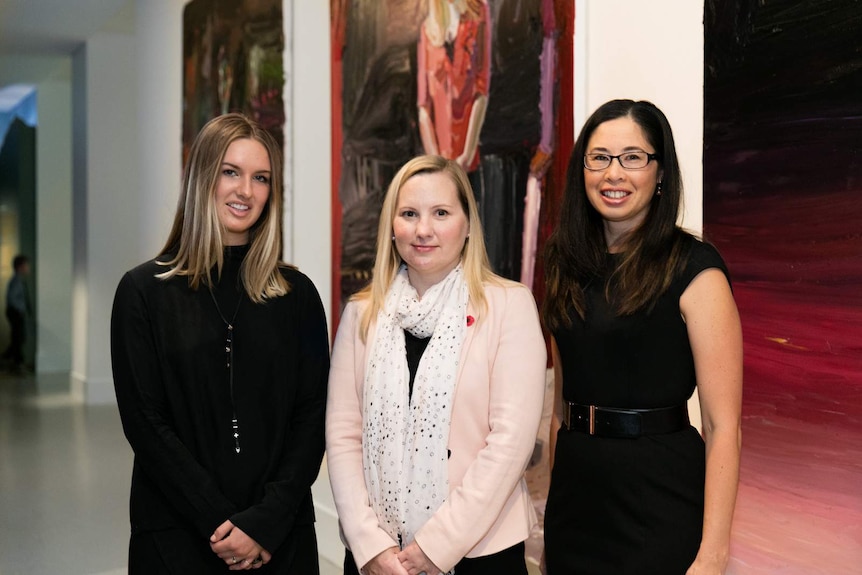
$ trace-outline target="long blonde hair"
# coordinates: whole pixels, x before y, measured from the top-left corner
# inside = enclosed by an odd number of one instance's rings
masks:
[[[157,261],[170,269],[156,276],[164,280],[177,276],[188,276],[190,288],[197,289],[201,285],[212,286],[211,270],[214,266],[221,275],[224,248],[223,227],[218,218],[214,198],[223,159],[231,143],[239,139],[250,139],[262,143],[270,159],[270,192],[265,206],[258,220],[249,231],[250,248],[241,268],[242,284],[249,298],[256,303],[289,293],[290,285],[280,272],[282,249],[282,160],[279,148],[272,136],[255,122],[241,114],[231,113],[214,118],[203,127],[192,144],[183,178],[183,184],[172,228],[160,255],[171,259]]]
[[[461,253],[461,260],[470,298],[473,304],[484,311],[487,307],[483,284],[489,281],[503,285],[507,281],[494,274],[491,268],[484,243],[482,227],[474,194],[466,174],[457,162],[436,155],[423,155],[410,160],[396,173],[386,192],[379,219],[376,254],[372,280],[368,286],[353,296],[353,300],[368,300],[369,302],[361,319],[360,332],[364,341],[372,321],[383,307],[388,290],[402,262],[392,240],[394,222],[400,190],[409,179],[420,174],[442,173],[448,176],[455,185],[460,203],[468,218],[469,234]]]

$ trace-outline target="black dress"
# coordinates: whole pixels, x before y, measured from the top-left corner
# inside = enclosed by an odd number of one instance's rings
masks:
[[[701,539],[704,500],[705,454],[703,439],[692,426],[681,431],[632,439],[599,437],[563,428],[559,431],[545,517],[545,546],[548,575],[684,574],[696,555]],[[691,250],[686,268],[659,299],[652,311],[617,318],[604,298],[605,278],[598,278],[585,289],[586,311],[584,321],[574,313],[573,326],[553,332],[560,354],[563,379],[563,399],[585,405],[638,409],[660,408],[683,404],[692,394],[696,383],[693,359],[686,328],[679,309],[679,298],[693,279],[704,269],[717,268],[728,274],[721,257],[713,247],[691,238]],[[608,256],[608,274],[617,263],[617,256]]]
[[[131,535],[129,573],[202,573],[227,572],[227,566],[209,549],[209,536],[228,518],[274,556],[258,573],[317,573],[317,552],[313,526],[314,518],[310,487],[317,476],[324,449],[324,418],[329,360],[327,328],[321,301],[311,281],[296,269],[285,267],[281,271],[292,287],[289,294],[254,305],[239,287],[238,275],[247,247],[226,248],[224,271],[212,294],[205,286],[192,291],[185,276],[163,281],[153,276],[167,269],[150,261],[125,274],[116,292],[111,325],[111,347],[114,382],[124,431],[135,454],[130,499]],[[227,320],[233,319],[233,391],[227,364],[226,342],[227,330],[212,297]],[[240,449],[237,453],[232,419],[237,415]]]

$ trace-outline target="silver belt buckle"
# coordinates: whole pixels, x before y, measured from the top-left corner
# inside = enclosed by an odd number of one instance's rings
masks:
[[[564,400],[564,405],[563,422],[567,430],[572,430],[572,402]],[[589,435],[595,435],[596,411],[596,405],[589,405],[589,420],[588,431]]]

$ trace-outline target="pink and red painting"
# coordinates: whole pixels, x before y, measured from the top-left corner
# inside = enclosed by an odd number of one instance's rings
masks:
[[[707,0],[705,4],[705,67],[704,232],[727,259],[743,324],[745,344],[742,465],[729,572],[735,575],[858,574],[862,565],[862,203],[862,45],[862,3],[852,0],[821,2]]]

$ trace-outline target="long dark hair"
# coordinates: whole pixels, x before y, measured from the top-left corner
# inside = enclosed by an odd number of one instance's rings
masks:
[[[671,128],[665,115],[653,104],[647,101],[613,100],[602,105],[589,117],[579,135],[569,160],[566,187],[561,208],[560,220],[546,247],[546,295],[543,307],[544,322],[551,329],[571,325],[571,308],[584,318],[584,286],[603,272],[608,251],[602,217],[590,203],[586,195],[583,160],[587,145],[597,127],[607,121],[629,116],[641,128],[648,142],[656,150],[658,163],[663,173],[661,195],[654,195],[644,221],[624,239],[624,256],[605,287],[605,293],[618,315],[628,315],[642,309],[649,309],[667,288],[685,261],[689,244],[688,235],[677,226],[683,195],[682,180]]]

